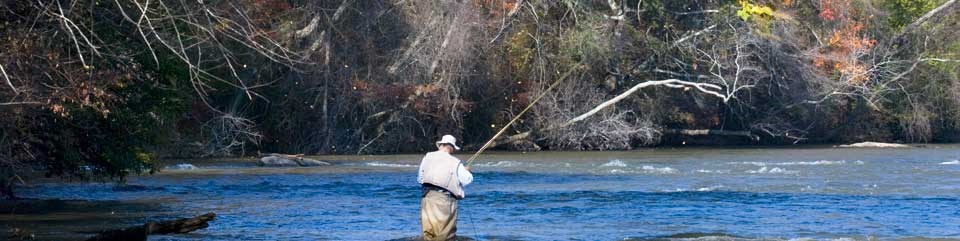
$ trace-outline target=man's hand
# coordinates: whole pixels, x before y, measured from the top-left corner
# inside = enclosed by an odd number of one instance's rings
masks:
[[[467,170],[469,173],[471,171],[471,167],[469,166],[464,166],[465,170]]]

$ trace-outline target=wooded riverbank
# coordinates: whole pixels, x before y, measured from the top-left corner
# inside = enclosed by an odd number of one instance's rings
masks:
[[[839,144],[865,141],[943,143],[960,140],[960,32],[957,0],[671,1],[649,0],[565,1],[483,0],[441,1],[290,1],[284,0],[196,1],[58,1],[3,1],[0,11],[0,114],[0,187],[10,187],[30,172],[71,178],[121,180],[130,175],[156,172],[164,158],[250,156],[262,153],[337,154],[417,153],[431,149],[436,138],[452,133],[469,147],[477,148],[539,96],[545,96],[497,141],[495,150],[626,150],[649,146]]]

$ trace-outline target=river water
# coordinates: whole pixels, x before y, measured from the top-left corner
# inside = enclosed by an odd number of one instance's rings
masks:
[[[548,152],[484,154],[474,165],[475,183],[466,187],[467,198],[460,202],[459,234],[479,240],[635,240],[655,239],[700,240],[878,239],[882,240],[960,238],[960,145],[932,145],[914,149],[848,149],[825,147],[705,149],[692,148],[650,149],[626,152]],[[213,211],[219,215],[209,228],[185,235],[153,236],[153,240],[385,240],[413,238],[419,231],[419,188],[415,177],[420,155],[318,157],[333,162],[333,166],[309,168],[261,168],[246,162],[215,160],[182,160],[171,163],[168,169],[156,175],[131,178],[126,186],[90,183],[40,182],[19,189],[21,195],[35,200],[1,203],[0,225],[5,228],[20,227],[35,233],[41,239],[77,239],[98,229],[140,224],[150,220],[187,217]]]

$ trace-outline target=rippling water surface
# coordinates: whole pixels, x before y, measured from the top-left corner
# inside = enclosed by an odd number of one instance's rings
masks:
[[[475,184],[467,187],[467,198],[461,201],[459,234],[481,240],[548,240],[703,239],[899,239],[960,238],[960,145],[937,145],[913,149],[848,149],[826,148],[778,149],[662,149],[625,152],[567,152],[505,153],[484,155],[474,164]],[[0,224],[7,228],[24,227],[48,239],[79,238],[96,229],[140,224],[148,220],[186,217],[213,211],[220,216],[209,228],[191,234],[153,237],[157,240],[385,240],[414,237],[419,233],[419,188],[415,181],[419,155],[320,157],[335,162],[334,166],[310,168],[261,168],[245,163],[203,160],[177,161],[159,175],[132,178],[127,186],[120,187],[110,184],[40,183],[20,188],[21,195],[43,201],[3,202]]]

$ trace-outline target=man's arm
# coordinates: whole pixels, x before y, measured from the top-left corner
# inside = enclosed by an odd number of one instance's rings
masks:
[[[421,184],[425,183],[424,182],[423,177],[423,165],[424,161],[422,159],[421,162],[419,166],[418,171],[417,182]]]
[[[473,180],[473,177],[469,170],[461,163],[458,165],[457,176],[459,181],[461,185],[462,186],[466,186],[470,184]]]

